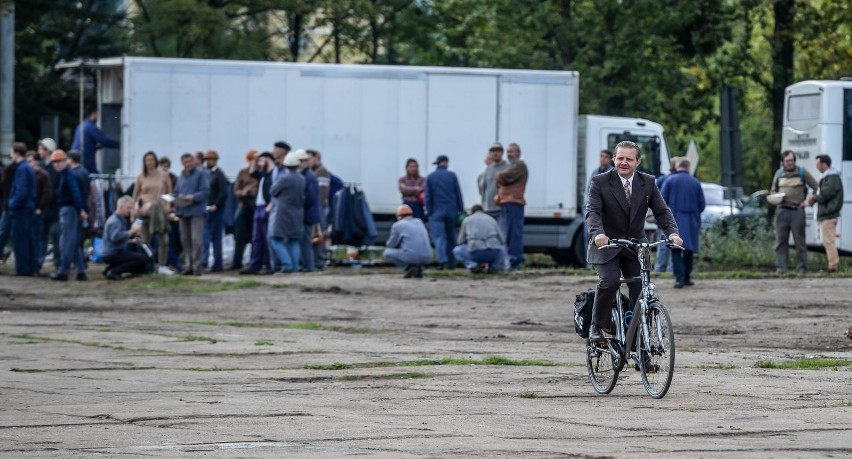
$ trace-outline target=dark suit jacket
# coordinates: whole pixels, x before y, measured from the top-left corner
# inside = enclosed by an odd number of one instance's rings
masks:
[[[632,184],[631,204],[629,208],[621,179],[616,168],[609,172],[593,177],[590,184],[585,220],[589,230],[590,238],[587,251],[587,261],[592,264],[602,264],[616,257],[623,249],[609,249],[599,250],[594,243],[595,236],[603,234],[612,239],[636,239],[640,241],[647,241],[644,231],[645,220],[647,209],[651,209],[658,224],[667,236],[678,232],[677,225],[656,184],[653,176],[636,171]]]

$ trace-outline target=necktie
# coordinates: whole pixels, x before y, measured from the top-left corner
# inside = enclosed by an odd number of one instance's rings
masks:
[[[630,181],[626,181],[624,185],[624,189],[627,201],[628,207],[630,207],[631,201],[631,188]]]

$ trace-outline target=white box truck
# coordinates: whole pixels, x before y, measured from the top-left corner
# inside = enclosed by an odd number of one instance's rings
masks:
[[[492,141],[519,143],[530,173],[526,194],[525,250],[549,253],[560,263],[584,264],[582,210],[588,178],[598,163],[599,151],[627,138],[643,145],[643,169],[656,175],[669,160],[661,125],[642,119],[579,115],[579,76],[576,72],[459,68],[319,64],[121,57],[85,64],[98,69],[98,100],[104,132],[121,139],[120,154],[102,154],[100,170],[120,169],[123,174],[138,174],[144,152],[151,150],[176,160],[180,153],[214,149],[221,155],[220,166],[232,176],[243,166],[247,149],[270,150],[275,141],[284,140],[294,147],[319,149],[328,168],[347,182],[359,183],[364,189],[379,227],[381,244],[401,200],[397,185],[407,158],[416,158],[425,177],[438,154],[450,156],[449,168],[458,175],[466,207],[480,202],[475,179],[484,169],[484,158]]]

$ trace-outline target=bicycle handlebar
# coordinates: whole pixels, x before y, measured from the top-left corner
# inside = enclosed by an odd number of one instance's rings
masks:
[[[666,245],[671,248],[678,249],[682,249],[683,247],[672,242],[670,238],[664,237],[659,241],[651,243],[652,242],[640,242],[635,240],[619,239],[610,239],[609,243],[598,248],[599,250],[607,248],[630,248],[641,247],[650,248],[665,244]]]

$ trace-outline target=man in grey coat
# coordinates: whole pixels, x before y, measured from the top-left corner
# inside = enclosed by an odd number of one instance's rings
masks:
[[[140,251],[130,250],[130,244],[138,244],[142,241],[139,236],[141,225],[130,225],[128,220],[132,211],[134,202],[131,196],[123,196],[118,199],[116,211],[107,219],[103,231],[103,246],[101,254],[107,267],[104,271],[104,276],[109,280],[120,280],[125,273],[136,275],[146,274],[149,268],[153,268],[153,260]]]
[[[432,259],[432,250],[425,226],[421,220],[413,216],[413,210],[407,205],[401,205],[397,210],[396,215],[397,221],[392,225],[390,237],[386,243],[386,249],[383,256],[405,270],[404,278],[422,278],[423,272],[423,265]]]
[[[587,258],[589,263],[595,265],[600,280],[595,297],[589,339],[598,341],[603,338],[601,331],[612,333],[610,308],[620,286],[620,277],[630,278],[640,275],[640,267],[637,255],[630,250],[621,248],[598,249],[609,243],[609,239],[635,239],[646,242],[644,227],[647,210],[651,209],[660,227],[678,245],[682,244],[677,225],[656,184],[653,176],[635,171],[641,162],[641,150],[635,142],[623,141],[616,146],[615,162],[616,168],[606,173],[595,176],[592,180],[589,189],[589,201],[586,207],[586,220],[591,238],[588,245]],[[641,284],[631,283],[629,287],[630,306],[636,302],[641,291]]]
[[[195,158],[192,154],[186,153],[180,157],[184,169],[177,179],[174,192],[176,208],[175,215],[180,218],[180,229],[181,241],[185,254],[185,269],[181,274],[186,275],[202,275],[202,245],[205,219],[210,187],[210,175],[196,166]]]
[[[454,256],[475,274],[484,271],[493,272],[505,269],[505,238],[497,221],[483,210],[482,206],[474,205],[469,216],[463,220],[457,241],[458,245],[454,249]]]
[[[305,178],[299,171],[300,161],[296,154],[287,154],[283,161],[285,170],[279,173],[277,179],[270,189],[270,195],[275,203],[274,219],[270,223],[271,228],[269,236],[270,248],[277,258],[279,267],[278,273],[290,273],[298,270],[300,257],[300,244],[304,231],[304,209],[306,182]]]

